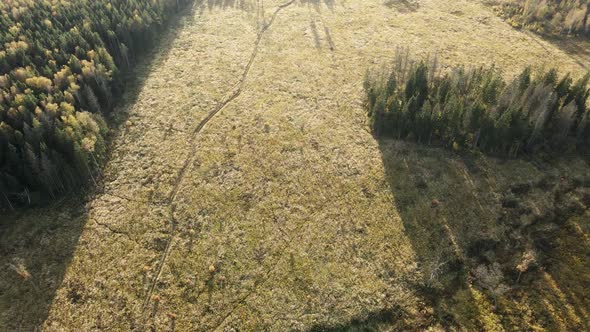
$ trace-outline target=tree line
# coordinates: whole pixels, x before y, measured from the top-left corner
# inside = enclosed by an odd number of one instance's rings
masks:
[[[17,200],[30,202],[31,192],[54,197],[86,183],[99,168],[106,156],[105,139],[109,129],[103,118],[112,107],[114,100],[124,90],[123,74],[132,68],[137,56],[151,47],[157,35],[174,12],[193,0],[2,0],[0,6],[0,204],[12,206]]]
[[[590,93],[588,86],[590,73],[575,81],[570,74],[560,76],[556,70],[534,70],[527,66],[520,75],[507,82],[496,67],[467,68],[460,66],[444,72],[440,71],[436,57],[425,61],[411,61],[408,50],[398,50],[394,63],[390,68],[367,73],[364,84],[367,98],[367,109],[374,135],[416,140],[423,143],[440,143],[455,148],[477,149],[491,154],[513,156],[542,149],[563,151],[590,145],[590,114],[587,103]]]
[[[587,0],[528,0],[524,1],[514,0],[501,0],[498,8],[501,15],[507,19],[513,26],[520,27],[524,27],[541,33],[548,34],[580,35],[590,37],[590,2]]]

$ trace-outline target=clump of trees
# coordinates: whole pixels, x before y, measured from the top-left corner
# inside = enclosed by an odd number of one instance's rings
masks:
[[[524,27],[541,33],[552,34],[569,34],[590,36],[590,4],[588,0],[528,0],[524,1],[512,0],[501,0],[498,7],[502,15],[509,20],[512,25],[519,27]]]
[[[367,97],[367,110],[375,136],[388,136],[403,139],[411,139],[424,143],[441,143],[454,148],[478,149],[491,154],[513,156],[543,148],[556,150],[573,149],[590,143],[590,116],[587,103],[590,93],[588,86],[590,74],[575,81],[569,74],[560,77],[556,70],[534,71],[529,67],[511,81],[506,82],[497,68],[493,67],[470,68],[456,67],[444,72],[439,70],[436,58],[425,61],[412,61],[409,57],[407,50],[398,50],[393,67],[367,73],[364,85]]]
[[[11,205],[19,196],[30,202],[30,192],[39,192],[53,197],[83,184],[91,178],[105,158],[105,139],[108,129],[103,117],[112,107],[114,98],[123,90],[123,73],[132,67],[137,56],[150,47],[156,36],[173,12],[193,0],[2,0],[0,4],[0,203]]]

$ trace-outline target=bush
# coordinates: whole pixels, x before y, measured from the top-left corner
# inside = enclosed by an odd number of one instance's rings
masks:
[[[13,0],[0,2],[0,192],[9,204],[9,197],[28,196],[28,192],[38,192],[55,196],[84,184],[104,161],[106,152],[105,139],[108,129],[102,117],[112,108],[114,97],[122,91],[122,72],[131,69],[135,57],[150,47],[158,32],[174,11],[192,0],[72,0],[50,1]]]
[[[590,143],[590,118],[587,103],[590,92],[588,87],[590,73],[574,83],[569,74],[560,78],[556,70],[533,72],[532,68],[525,68],[521,74],[507,84],[496,67],[465,68],[457,67],[445,73],[439,72],[436,58],[417,62],[410,60],[406,50],[398,50],[395,62],[390,69],[367,73],[365,80],[365,89],[367,96],[367,110],[375,136],[387,136],[405,139],[413,139],[423,143],[439,142],[454,148],[472,148],[491,153],[512,156],[539,148],[565,149]]]

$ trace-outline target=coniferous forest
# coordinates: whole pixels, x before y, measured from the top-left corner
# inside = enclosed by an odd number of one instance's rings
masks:
[[[170,16],[191,0],[60,0],[5,0],[0,3],[0,191],[5,202],[12,200],[30,201],[30,193],[35,192],[55,197],[90,180],[105,158],[105,140],[108,128],[104,118],[123,89],[123,74],[132,68],[137,56],[148,49]]]
[[[545,34],[574,35],[590,36],[590,2],[587,0],[529,0],[523,1],[505,0],[500,2],[499,8],[502,16],[508,19],[513,26],[520,27],[524,27]]]
[[[504,80],[499,69],[492,67],[467,68],[458,66],[445,73],[439,72],[437,58],[426,61],[412,61],[407,50],[398,50],[393,69],[368,73],[365,80],[365,89],[367,96],[368,112],[375,135],[410,139],[429,144],[439,142],[454,148],[476,149],[497,155],[516,156],[523,152],[531,152],[539,149],[564,151],[586,146],[590,143],[590,119],[588,107],[590,73],[574,81],[570,74],[560,76],[556,70],[535,71],[528,67],[510,82]]]

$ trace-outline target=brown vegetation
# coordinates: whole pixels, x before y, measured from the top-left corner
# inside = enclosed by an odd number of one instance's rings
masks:
[[[0,325],[10,330],[41,328],[47,331],[138,330],[329,330],[358,329],[420,331],[469,330],[588,330],[588,300],[583,296],[590,272],[587,241],[589,215],[582,212],[587,190],[588,162],[580,158],[503,160],[458,154],[454,151],[387,139],[376,141],[367,127],[362,80],[367,68],[393,59],[395,45],[410,45],[418,57],[437,53],[444,64],[498,65],[508,80],[527,66],[559,66],[560,72],[573,72],[579,80],[581,65],[553,44],[510,27],[479,2],[464,0],[421,0],[418,7],[387,6],[384,1],[349,0],[297,1],[282,10],[259,39],[259,33],[284,1],[202,1],[166,35],[152,62],[139,66],[137,83],[124,96],[126,103],[113,113],[125,124],[114,136],[111,156],[97,191],[86,201],[63,200],[60,205],[2,216],[0,226]],[[192,138],[193,131],[221,104],[226,105]],[[226,103],[239,82],[244,82],[239,96]],[[26,280],[10,264],[31,275]],[[171,192],[176,197],[171,221]]]

